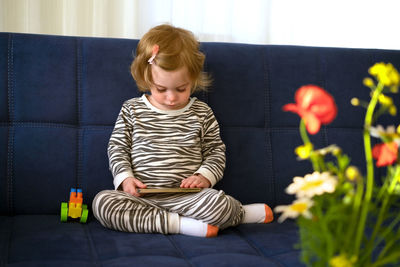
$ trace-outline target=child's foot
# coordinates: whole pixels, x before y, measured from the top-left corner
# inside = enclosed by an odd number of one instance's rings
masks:
[[[177,214],[169,213],[169,233],[178,233],[186,235],[202,237],[216,237],[218,233],[219,227],[208,224],[202,222],[188,217],[180,216]]]
[[[243,210],[244,208],[245,212],[242,222],[242,223],[246,224],[247,223],[268,223],[273,221],[273,213],[271,209],[268,205],[262,203],[259,203],[255,204],[243,205]]]

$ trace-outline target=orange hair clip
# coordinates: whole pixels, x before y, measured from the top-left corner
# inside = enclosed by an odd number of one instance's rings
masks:
[[[152,52],[152,56],[148,61],[149,64],[153,64],[153,60],[154,60],[159,51],[159,45],[155,44],[153,47]]]

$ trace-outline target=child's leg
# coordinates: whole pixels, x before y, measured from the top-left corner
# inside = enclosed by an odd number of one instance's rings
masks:
[[[187,235],[203,237],[213,237],[217,236],[219,228],[215,226],[187,217],[181,216],[177,213],[169,212],[168,215],[168,229],[170,234],[177,233]]]
[[[245,212],[245,214],[243,218],[242,223],[268,223],[272,221],[273,221],[273,213],[271,209],[268,205],[262,203],[258,204],[259,203],[255,204],[243,205],[243,208]]]
[[[217,226],[219,229],[223,229],[232,226],[238,225],[242,220],[244,213],[241,203],[232,197],[226,194],[222,191],[218,191],[214,189],[206,188],[198,193],[175,194],[158,196],[154,195],[154,198],[157,198],[157,205],[171,212],[176,213],[182,216],[191,218],[209,225]]]
[[[156,206],[142,198],[138,198],[121,191],[110,190],[106,190],[98,193],[94,199],[92,205],[93,214],[100,223],[105,227],[120,231],[144,233],[159,233],[168,234],[168,212]]]
[[[157,203],[159,196],[154,194],[152,198],[138,198],[121,191],[106,190],[98,193],[94,199],[92,204],[93,214],[102,225],[108,228],[120,231],[143,233],[152,233],[175,234],[179,233],[187,235],[206,237],[212,237],[217,235],[218,228],[196,220],[180,216],[176,213],[170,212],[158,207]]]

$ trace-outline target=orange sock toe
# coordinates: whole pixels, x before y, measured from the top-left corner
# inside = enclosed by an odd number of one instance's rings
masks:
[[[265,204],[265,218],[264,223],[268,223],[272,222],[274,218],[273,213],[271,209],[268,205]]]
[[[211,225],[207,225],[207,230],[206,237],[216,237],[218,234],[219,228],[216,226]]]

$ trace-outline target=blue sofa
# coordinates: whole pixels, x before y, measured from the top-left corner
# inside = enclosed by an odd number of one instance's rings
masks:
[[[106,147],[118,113],[123,101],[140,95],[128,69],[138,40],[50,36],[8,33],[0,33],[0,266],[301,266],[298,250],[294,247],[298,240],[296,224],[289,220],[282,223],[240,225],[220,232],[217,238],[200,238],[178,235],[122,233],[103,228],[90,213],[87,224],[72,221],[65,223],[60,222],[60,204],[68,200],[71,186],[82,188],[84,201],[90,207],[95,194],[101,190],[113,188],[112,179],[108,166]],[[337,118],[311,139],[318,148],[333,143],[339,145],[349,154],[356,165],[363,166],[363,158],[361,134],[364,110],[350,105],[350,99],[355,96],[368,100],[369,90],[361,84],[369,67],[379,61],[391,62],[400,68],[400,51],[215,43],[202,43],[202,49],[207,57],[205,68],[212,75],[214,82],[209,92],[196,95],[212,107],[220,124],[222,137],[227,146],[227,165],[224,178],[216,187],[237,198],[243,203],[265,202],[272,206],[290,203],[293,199],[283,191],[295,175],[303,175],[311,171],[310,163],[297,161],[293,151],[301,142],[298,130],[299,119],[295,114],[282,112],[282,105],[293,101],[295,90],[305,84],[321,85],[335,97],[339,110]],[[385,123],[400,119],[384,117]],[[395,102],[400,103],[398,94]]]

